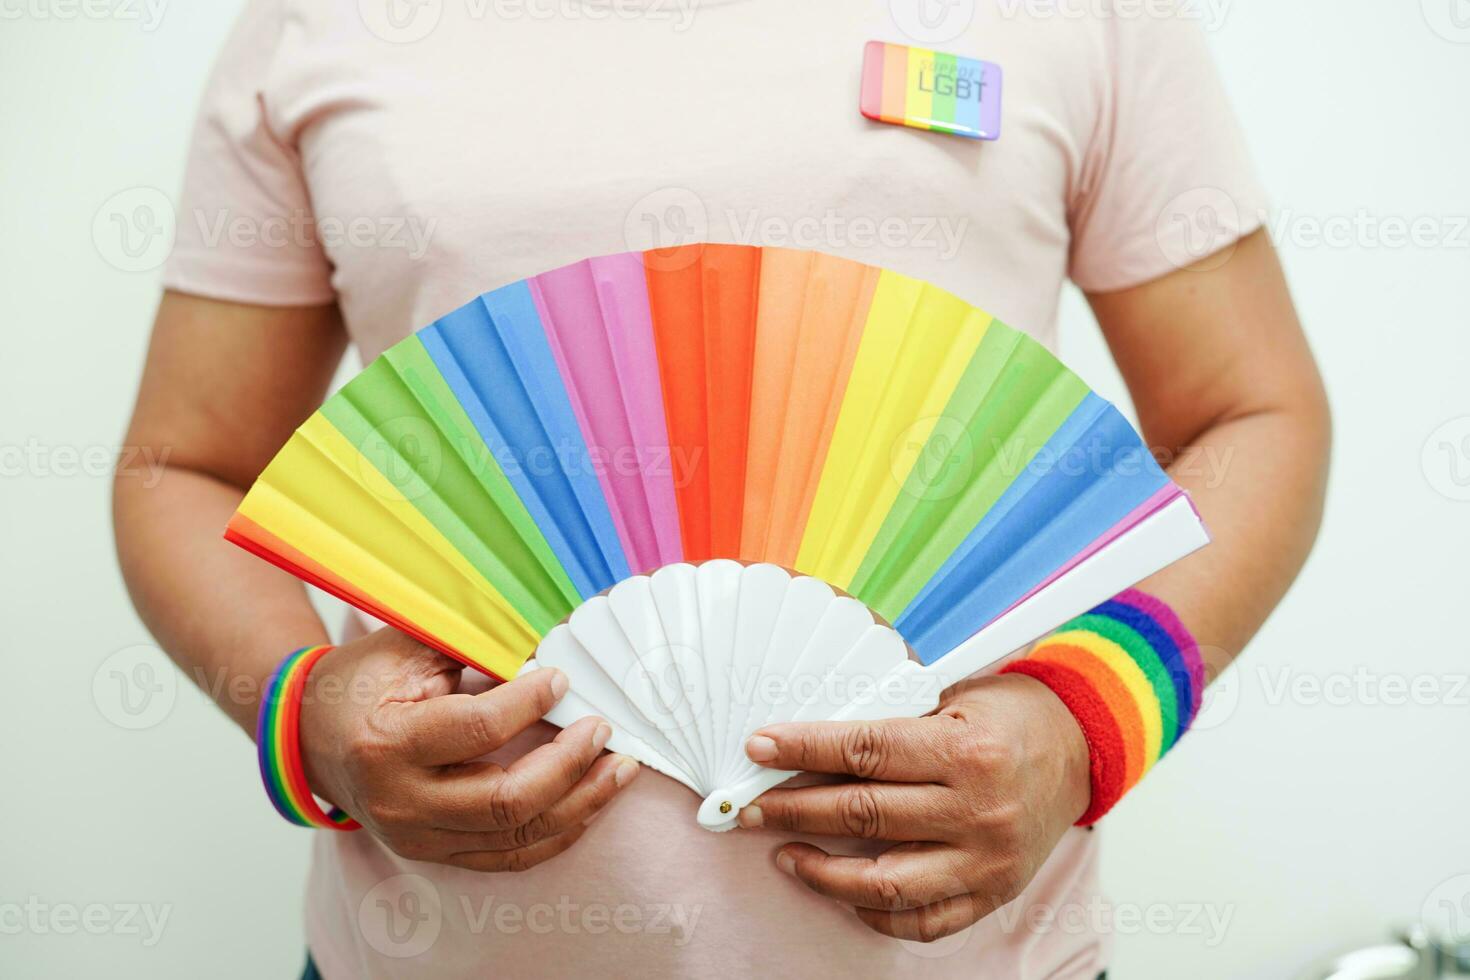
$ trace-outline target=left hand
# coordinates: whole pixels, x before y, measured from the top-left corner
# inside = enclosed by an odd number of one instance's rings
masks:
[[[818,893],[853,907],[861,921],[876,931],[900,939],[930,942],[963,929],[1020,895],[1065,832],[1089,806],[1089,749],[1072,713],[1043,683],[1014,673],[972,680],[947,691],[938,712],[925,718],[858,723],[791,723],[759,729],[746,743],[748,757],[762,766],[858,777],[830,784],[768,791],[740,813],[740,826],[901,842],[875,858],[831,855],[810,844],[790,843],[778,850],[777,865]]]

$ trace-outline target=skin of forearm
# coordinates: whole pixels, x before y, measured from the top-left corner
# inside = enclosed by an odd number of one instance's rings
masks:
[[[1324,386],[1292,302],[1285,274],[1267,233],[1259,230],[1236,243],[1229,252],[1134,289],[1088,296],[1136,406],[1142,434],[1178,484],[1189,492],[1213,539],[1207,547],[1144,581],[1140,587],[1168,603],[1197,637],[1211,677],[1238,655],[1286,592],[1312,547],[1321,521],[1332,435],[1330,411]]]
[[[1212,426],[1177,454],[1168,469],[1174,480],[1188,492],[1212,536],[1210,545],[1141,583],[1141,588],[1168,603],[1184,620],[1202,646],[1212,675],[1239,654],[1286,592],[1313,546],[1322,516],[1330,435],[1325,410],[1306,405],[1250,413]]]
[[[156,486],[146,487],[138,480],[119,478],[114,489],[114,515],[119,561],[130,595],[142,619],[165,651],[245,731],[253,736],[261,686],[274,668],[291,649],[327,641],[327,631],[308,600],[304,587],[292,577],[225,541],[221,532],[243,495],[239,489],[205,473],[169,466]]]
[[[161,478],[146,483],[119,473],[113,485],[114,532],[121,570],[136,609],[162,648],[248,733],[253,733],[262,683],[290,650],[326,640],[327,635],[300,582],[222,539],[226,523],[256,476],[300,422],[319,404],[346,342],[335,306],[260,308],[168,291],[160,305],[127,440],[165,463]]]

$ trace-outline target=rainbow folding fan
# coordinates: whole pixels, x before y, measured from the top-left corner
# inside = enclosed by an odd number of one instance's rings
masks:
[[[699,822],[723,830],[756,795],[791,775],[757,768],[742,753],[746,735],[773,721],[916,716],[934,709],[941,691],[1207,542],[1207,535],[1184,492],[1166,477],[1126,420],[1036,342],[943,290],[903,275],[826,255],[791,249],[707,245],[592,258],[490,291],[387,350],[305,422],[261,475],[228,526],[227,538],[469,665],[502,679],[545,665],[565,670],[572,689],[547,719],[562,725],[596,713],[615,728],[609,745],[684,783],[705,799]]]

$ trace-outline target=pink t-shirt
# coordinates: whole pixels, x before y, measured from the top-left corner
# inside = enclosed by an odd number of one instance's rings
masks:
[[[937,6],[909,24],[903,0],[705,0],[618,0],[366,0],[362,4],[250,0],[209,83],[194,141],[166,285],[178,291],[273,306],[337,301],[364,360],[484,290],[590,255],[696,240],[817,248],[933,281],[1051,345],[1063,277],[1100,292],[1152,280],[1257,228],[1262,200],[1196,24],[1144,4],[1081,17],[1083,6],[980,1]],[[873,934],[847,910],[808,891],[773,867],[773,851],[792,835],[704,832],[692,820],[697,800],[682,786],[647,770],[569,853],[523,874],[486,875],[401,860],[367,834],[318,834],[306,905],[309,945],[326,977],[826,975],[1091,978],[1107,964],[1108,938],[1085,927],[1098,894],[1095,833],[1070,831],[1021,898],[962,934],[926,947]],[[868,122],[858,113],[859,69],[867,39],[922,45],[997,62],[1005,69],[1002,137],[990,144]],[[511,759],[552,733],[543,725],[497,755]],[[881,845],[831,839],[815,842],[846,853],[877,854]]]

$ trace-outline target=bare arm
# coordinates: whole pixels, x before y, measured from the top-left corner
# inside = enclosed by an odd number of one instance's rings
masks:
[[[768,792],[740,813],[742,825],[895,841],[896,845],[876,858],[839,857],[807,844],[788,844],[780,850],[777,864],[817,892],[852,907],[873,930],[902,938],[929,941],[956,932],[1017,897],[1089,803],[1088,750],[1075,719],[1047,686],[1012,673],[974,680],[949,691],[939,712],[930,718],[865,724],[790,724],[762,729],[746,746],[753,761],[779,769],[806,769],[857,777],[849,782]],[[1242,240],[1230,261],[1178,272],[1134,289],[1089,297],[1135,400],[1146,439],[1177,457],[1170,471],[1192,494],[1214,536],[1214,544],[1142,584],[1174,607],[1204,646],[1237,653],[1280,599],[1307,555],[1320,521],[1330,434],[1326,397],[1290,300],[1274,249],[1264,233]]]
[[[1133,289],[1088,297],[1133,396],[1145,440],[1168,457],[1171,476],[1190,493],[1213,536],[1212,545],[1149,579],[1141,587],[1169,602],[1215,659],[1208,665],[1216,672],[1241,650],[1289,588],[1314,542],[1321,519],[1331,439],[1330,417],[1323,384],[1300,326],[1275,249],[1263,230],[1241,241],[1225,266],[1212,272],[1185,270]]]
[[[223,527],[256,475],[321,400],[346,343],[336,307],[266,308],[168,293],[160,306],[128,442],[168,461],[156,486],[120,476],[114,487],[114,524],[121,566],[137,609],[161,644],[247,733],[252,733],[262,683],[291,649],[327,641],[327,633],[298,581],[222,540]],[[403,856],[481,870],[519,870],[547,860],[579,839],[585,823],[638,771],[632,760],[598,755],[611,730],[599,719],[585,719],[506,768],[474,761],[538,721],[567,688],[558,671],[544,671],[475,696],[459,692],[460,666],[389,628],[333,650],[314,669],[310,680],[335,696],[307,694],[302,713],[302,749],[311,788],[347,811]]]
[[[257,687],[289,649],[326,640],[327,634],[298,581],[222,540],[222,529],[256,475],[295,428],[320,402],[346,343],[335,307],[263,309],[168,293],[160,307],[127,443],[168,454],[164,475],[156,487],[120,477],[114,485],[114,518],[119,558],[134,604],[156,639],[237,723],[253,734]]]

